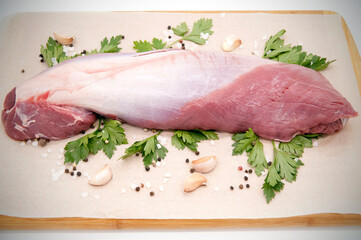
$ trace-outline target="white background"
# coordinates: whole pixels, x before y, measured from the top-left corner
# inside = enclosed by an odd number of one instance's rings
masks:
[[[337,12],[343,16],[350,29],[358,48],[361,49],[361,0],[304,0],[292,1],[280,0],[238,1],[234,0],[210,1],[183,0],[173,1],[155,1],[137,0],[119,1],[113,0],[89,1],[63,0],[59,1],[45,0],[0,0],[0,20],[7,16],[17,12],[70,11],[136,11],[159,10],[331,10]],[[245,239],[249,240],[258,239],[303,239],[361,239],[361,227],[325,227],[321,228],[295,228],[241,229],[231,229],[173,230],[127,230],[105,231],[0,231],[0,239],[102,239],[186,239],[205,239],[209,240],[214,239]]]

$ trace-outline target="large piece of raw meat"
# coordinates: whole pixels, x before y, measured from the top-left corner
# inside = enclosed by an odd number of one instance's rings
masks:
[[[132,125],[152,129],[211,129],[228,132],[246,131],[250,127],[261,137],[283,141],[290,141],[296,134],[309,133],[319,133],[330,134],[341,129],[346,119],[358,115],[347,100],[331,86],[330,82],[318,72],[301,66],[281,63],[256,57],[201,51],[194,52],[179,50],[162,50],[144,53],[124,54],[100,54],[81,57],[61,63],[37,75],[13,89],[5,99],[2,120],[7,134],[13,139],[22,140],[35,138],[58,139],[69,137],[89,128],[96,118],[95,113],[122,120]]]

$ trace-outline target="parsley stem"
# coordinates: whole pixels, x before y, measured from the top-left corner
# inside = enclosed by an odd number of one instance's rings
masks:
[[[179,39],[175,41],[174,42],[167,46],[167,48],[169,48],[173,45],[181,40],[182,40],[184,39]]]

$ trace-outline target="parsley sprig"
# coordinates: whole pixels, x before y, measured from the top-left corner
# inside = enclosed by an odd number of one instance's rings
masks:
[[[120,122],[116,120],[100,118],[98,128],[93,132],[82,137],[78,139],[67,143],[64,149],[65,151],[64,155],[65,157],[64,163],[74,163],[78,164],[82,160],[88,157],[89,154],[97,154],[101,149],[109,159],[113,156],[115,150],[117,145],[127,144],[127,140]]]
[[[247,162],[255,169],[255,173],[259,176],[268,169],[268,172],[262,188],[267,202],[268,203],[275,197],[276,193],[282,191],[284,186],[283,180],[290,182],[295,181],[300,166],[304,165],[300,159],[304,151],[304,148],[312,148],[312,139],[316,139],[321,135],[317,134],[313,134],[299,135],[293,138],[290,142],[284,143],[279,143],[279,147],[278,150],[273,140],[272,142],[273,146],[273,162],[269,167],[264,154],[263,145],[260,140],[259,136],[257,136],[251,128],[246,132],[234,134],[232,138],[233,142],[233,155],[240,155],[246,152],[248,157]]]
[[[51,37],[50,36],[47,43],[45,48],[42,44],[40,51],[49,67],[52,67],[54,64],[52,60],[54,58],[56,59],[57,63],[59,63],[82,55],[82,53],[75,54],[74,56],[66,56],[66,53],[62,50],[64,50],[63,45],[59,43]],[[85,52],[86,55],[90,54],[103,53],[116,53],[120,51],[121,49],[119,46],[121,42],[122,36],[123,35],[120,35],[116,36],[112,36],[109,41],[106,37],[101,41],[101,46],[100,50],[95,49],[90,51]]]
[[[176,27],[171,29],[174,34],[181,37],[168,45],[160,39],[156,38],[153,38],[152,42],[144,40],[134,41],[133,44],[134,44],[133,49],[137,50],[137,52],[144,52],[159,49],[169,48],[175,44],[181,41],[188,41],[193,42],[200,45],[204,45],[206,43],[206,39],[205,35],[211,36],[214,32],[210,29],[213,27],[212,19],[207,19],[203,18],[196,21],[193,25],[191,33],[188,26],[185,21],[181,23]]]
[[[184,130],[175,130],[171,140],[172,145],[176,147],[176,148],[180,150],[184,150],[185,148],[186,147],[195,152],[197,151],[198,143],[205,140],[218,140],[219,138],[217,134],[213,131],[193,130],[186,131]]]
[[[319,71],[326,69],[330,63],[334,62],[336,60],[328,61],[327,63],[327,58],[323,58],[319,56],[312,54],[307,54],[307,52],[302,51],[302,46],[298,45],[293,47],[290,45],[292,44],[284,45],[284,39],[280,38],[285,34],[286,30],[283,29],[273,36],[271,36],[265,45],[263,57],[266,58],[281,62],[295,64],[310,68]]]
[[[156,134],[141,141],[137,141],[133,143],[130,147],[126,148],[125,153],[121,158],[122,159],[128,158],[129,157],[137,153],[141,153],[143,158],[143,162],[145,166],[146,167],[153,163],[153,159],[155,162],[159,158],[164,159],[168,150],[161,144],[159,142],[157,138],[160,135],[161,131]]]
[[[254,168],[257,176],[260,176],[265,169],[268,168],[267,162],[265,156],[264,157],[263,145],[260,141],[258,136],[257,136],[250,127],[249,130],[244,133],[238,133],[233,135],[232,140],[236,142],[232,144],[233,148],[234,146],[232,155],[240,155],[244,153],[242,152],[247,152],[248,158],[247,162]]]

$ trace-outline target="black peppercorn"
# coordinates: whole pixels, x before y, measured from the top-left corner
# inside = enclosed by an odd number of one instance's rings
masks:
[[[157,161],[161,161],[161,158],[159,157],[158,156]]]
[[[72,42],[70,45],[69,43],[69,47],[73,47],[73,46]]]
[[[192,167],[190,170],[190,173],[194,173],[195,171],[194,167],[193,169]]]
[[[189,164],[189,159],[188,158],[185,160],[187,164],[188,162]]]
[[[232,186],[230,186],[230,190],[234,190],[234,187]]]
[[[73,176],[74,174],[74,172],[70,172],[70,175]]]
[[[43,58],[43,55],[41,54],[39,54],[39,57]]]
[[[185,45],[186,44],[182,43],[182,47],[185,47]]]
[[[65,173],[69,173],[69,169],[65,169]]]
[[[271,160],[270,162],[269,160],[268,165],[271,166],[272,164]]]
[[[85,130],[83,130],[82,129],[81,134],[85,134]]]
[[[44,59],[41,59],[40,62],[44,62]]]
[[[170,24],[167,28],[168,28],[169,31],[171,28]]]
[[[196,151],[195,154],[198,155],[201,153],[198,151]]]
[[[139,153],[134,154],[138,157],[139,155]]]
[[[26,71],[23,69],[20,71],[23,73]]]
[[[92,124],[90,128],[94,129],[95,128],[95,124]]]
[[[75,165],[73,168],[74,172],[76,169]]]
[[[150,196],[154,196],[154,192],[152,190],[150,193]]]
[[[247,175],[246,177],[245,175],[244,180],[247,181],[248,179]]]
[[[121,38],[124,39],[125,39],[125,36],[123,34]]]
[[[243,189],[243,184],[240,184],[239,187],[239,189]]]
[[[77,176],[81,176],[81,172],[77,172]]]
[[[248,170],[245,170],[245,173],[248,173]]]
[[[84,162],[88,162],[88,158],[84,158],[83,160]]]
[[[246,184],[246,188],[249,188],[251,186],[248,184]]]
[[[150,169],[150,167],[148,166],[144,168],[146,169],[144,170],[149,171]]]
[[[139,190],[140,192],[140,187],[139,186],[134,189],[138,192]]]
[[[171,39],[171,36],[168,36],[168,39]]]
[[[248,172],[251,174],[253,172],[252,168],[251,170],[250,168]]]

